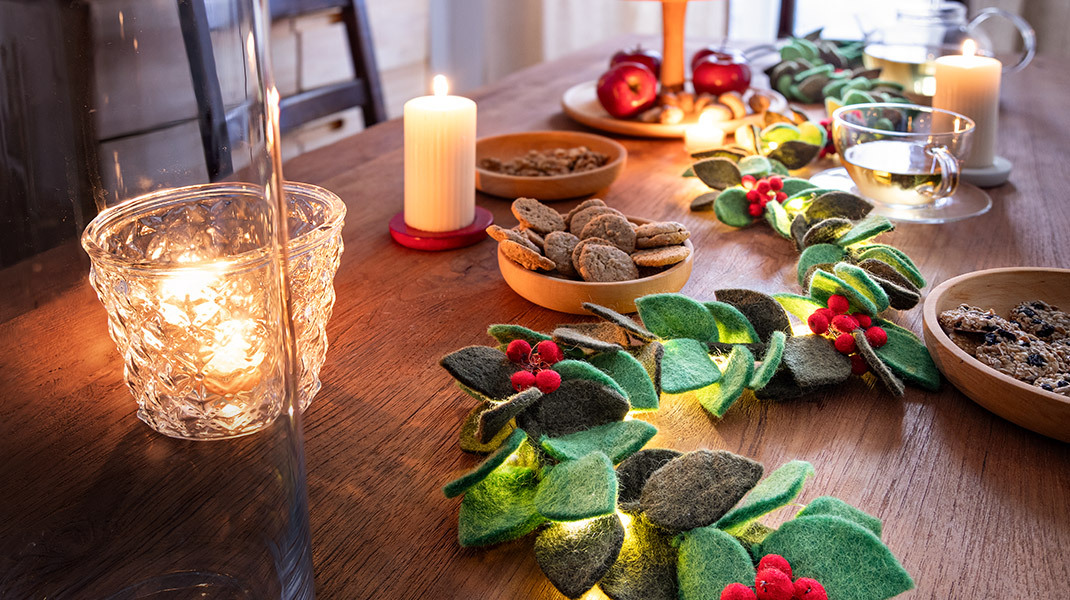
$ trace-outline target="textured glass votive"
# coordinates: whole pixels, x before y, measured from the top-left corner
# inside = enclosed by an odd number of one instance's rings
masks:
[[[221,439],[250,433],[270,424],[283,409],[285,392],[282,374],[282,332],[271,326],[282,312],[270,285],[278,276],[265,250],[268,233],[263,226],[263,190],[250,184],[222,183],[161,190],[102,211],[88,226],[81,240],[93,263],[90,279],[109,315],[109,331],[124,359],[125,379],[139,405],[138,417],[166,436],[193,439]],[[326,354],[325,326],[334,303],[333,278],[342,252],[341,229],[346,207],[334,194],[311,185],[288,183],[283,186],[289,210],[289,270],[298,357],[300,408],[305,409],[320,386],[318,375]]]

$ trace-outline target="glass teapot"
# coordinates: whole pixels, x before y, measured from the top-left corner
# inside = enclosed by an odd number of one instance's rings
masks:
[[[935,91],[935,59],[940,56],[961,53],[963,41],[973,39],[977,45],[979,54],[994,55],[992,43],[981,24],[993,18],[1006,19],[1012,23],[1022,37],[1022,50],[1015,62],[1005,61],[1004,72],[1015,72],[1025,67],[1034,57],[1036,43],[1034,30],[1025,20],[1014,14],[998,8],[988,8],[979,12],[972,20],[967,21],[965,6],[956,2],[935,1],[909,4],[898,9],[896,19],[891,25],[869,33],[864,51],[864,60],[867,68],[882,68],[881,79],[891,80],[903,84],[906,92],[919,96],[932,96]]]

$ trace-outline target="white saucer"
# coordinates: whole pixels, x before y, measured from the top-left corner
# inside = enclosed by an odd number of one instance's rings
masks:
[[[913,207],[893,206],[880,203],[868,198],[874,205],[873,214],[881,215],[895,221],[921,223],[942,223],[958,221],[986,213],[992,206],[991,198],[980,188],[960,180],[955,192],[951,197],[943,199],[932,205]],[[820,188],[835,189],[852,193],[864,197],[855,185],[844,167],[840,167],[823,171],[812,176],[809,180]]]

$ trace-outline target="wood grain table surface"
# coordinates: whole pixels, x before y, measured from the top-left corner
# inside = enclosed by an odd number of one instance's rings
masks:
[[[321,599],[378,598],[561,598],[540,572],[532,553],[532,536],[489,549],[463,549],[457,543],[458,500],[444,499],[440,486],[481,460],[458,449],[457,430],[473,403],[436,363],[442,355],[466,345],[490,343],[484,331],[493,323],[516,323],[547,332],[559,323],[593,320],[556,313],[531,304],[511,291],[499,276],[493,240],[451,252],[423,253],[398,246],[388,237],[387,220],[402,208],[402,124],[396,119],[285,164],[286,178],[318,184],[338,193],[348,205],[344,255],[335,282],[337,301],[328,330],[330,346],[321,390],[304,418],[316,590]],[[785,403],[754,403],[731,409],[721,421],[709,418],[698,407],[667,404],[651,418],[660,429],[651,446],[725,449],[753,458],[771,469],[794,458],[812,462],[816,470],[798,502],[833,494],[884,520],[883,539],[918,584],[901,598],[1070,598],[1070,446],[1023,429],[985,411],[948,384],[935,394],[910,387],[901,399],[855,380],[832,391]],[[101,505],[118,499],[99,480],[111,453],[122,441],[147,432],[122,381],[122,362],[107,334],[105,313],[81,273],[72,284],[42,276],[32,263],[0,271],[0,282],[11,291],[0,312],[0,558],[16,556],[20,541],[54,526],[57,507],[90,500]],[[946,225],[902,225],[882,239],[909,253],[932,286],[966,271],[1006,266],[1070,267],[1070,152],[1070,70],[1043,56],[1023,72],[1005,79],[998,151],[1016,165],[1010,183],[989,191],[995,204],[987,215]],[[689,162],[680,141],[619,138],[630,153],[623,174],[601,197],[627,214],[686,223],[696,248],[694,273],[682,293],[711,300],[715,289],[740,287],[797,293],[794,246],[763,227],[737,231],[687,207],[704,186],[680,175]],[[479,136],[543,129],[583,129],[562,115],[558,99],[573,84],[596,78],[619,41],[536,66],[471,94],[479,106]],[[478,201],[503,226],[514,225],[508,201],[480,195]],[[921,333],[921,307],[892,316],[893,321]],[[70,247],[52,253],[73,257]],[[565,211],[578,201],[555,204]]]

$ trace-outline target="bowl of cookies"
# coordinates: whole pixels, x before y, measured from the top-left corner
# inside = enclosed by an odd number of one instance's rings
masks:
[[[607,188],[619,175],[625,163],[627,152],[621,144],[606,137],[588,133],[569,131],[536,131],[481,138],[476,143],[476,188],[484,193],[505,198],[532,197],[545,201],[560,200],[588,195]]]
[[[693,249],[688,231],[681,223],[652,221],[624,215],[598,198],[584,201],[565,215],[534,199],[520,198],[513,203],[512,212],[520,224],[510,230],[493,224],[487,231],[498,243],[498,264],[506,283],[522,297],[545,308],[573,314],[587,314],[582,305],[589,301],[623,313],[635,312],[635,298],[650,294],[676,292],[682,288],[691,274]]]
[[[925,341],[936,365],[954,386],[986,409],[1025,428],[1070,443],[1070,309],[1070,270],[1050,268],[1001,268],[968,273],[949,280],[934,288],[927,296],[923,311]]]

